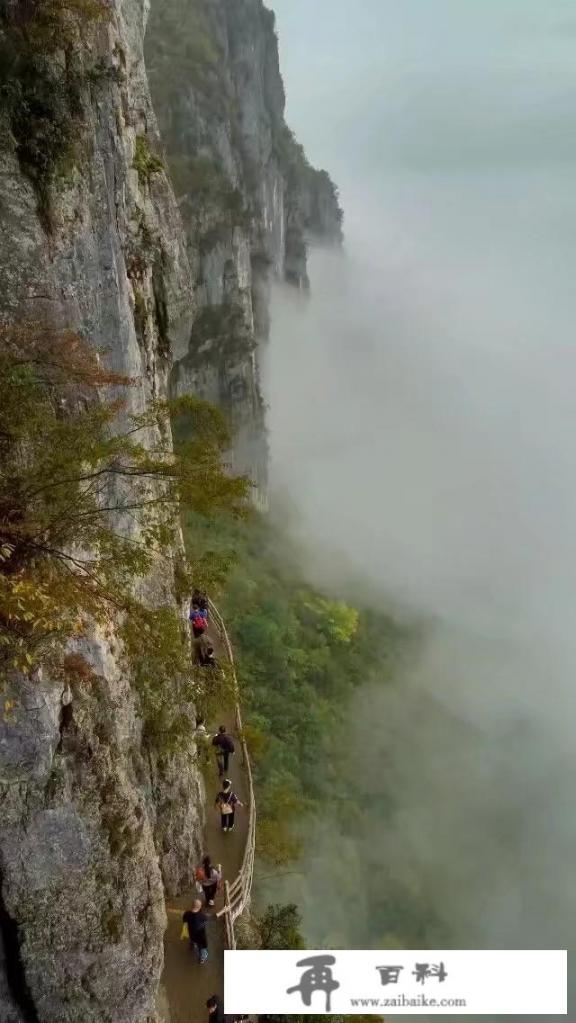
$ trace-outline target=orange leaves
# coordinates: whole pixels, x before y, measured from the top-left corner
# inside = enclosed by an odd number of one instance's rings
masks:
[[[54,329],[42,324],[31,322],[23,322],[17,325],[0,325],[0,352],[12,365],[29,366],[41,382],[70,391],[91,391],[108,386],[127,386],[134,383],[132,379],[106,369],[103,362],[104,351],[95,348],[89,344],[75,331]]]

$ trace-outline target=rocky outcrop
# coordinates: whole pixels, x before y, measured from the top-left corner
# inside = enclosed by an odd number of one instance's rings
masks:
[[[162,0],[154,5],[146,57],[170,166],[172,187],[150,98],[142,50],[148,0],[2,0],[0,8],[0,322],[27,322],[74,329],[100,350],[109,368],[136,380],[129,392],[132,412],[169,393],[195,392],[228,410],[235,435],[232,461],[255,480],[262,505],[266,499],[267,452],[258,355],[268,335],[268,292],[273,278],[307,289],[306,248],[309,239],[340,243],[341,218],[336,191],[327,174],[312,169],[284,122],[284,102],[273,16],[259,0]],[[0,1023],[153,1023],[165,925],[164,893],[174,894],[189,886],[202,841],[203,790],[193,750],[160,756],[145,742],[138,697],[119,639],[119,620],[73,641],[70,648],[84,668],[72,684],[71,703],[63,701],[62,682],[45,668],[31,680],[13,672],[0,682]],[[163,565],[142,584],[148,603],[178,608],[175,581]]]
[[[95,632],[76,647],[88,671],[72,688],[72,702],[64,716],[62,684],[42,673],[32,681],[16,675],[2,679],[0,694],[0,1022],[15,1023],[144,1023],[155,1018],[155,999],[163,961],[164,889],[174,892],[189,883],[202,832],[202,786],[192,753],[157,759],[144,744],[137,700],[112,621],[107,632]],[[133,409],[140,410],[149,398],[166,394],[173,352],[186,346],[192,324],[192,281],[178,207],[160,158],[157,128],[149,99],[142,55],[146,10],[145,0],[76,0],[55,4],[10,0],[0,12],[2,63],[11,73],[0,98],[0,319],[73,327],[96,346],[107,349],[106,360],[114,370],[137,379],[130,392]],[[155,602],[176,605],[173,582],[164,572],[146,582]]]
[[[188,346],[177,354],[171,382],[175,393],[197,392],[227,410],[235,431],[234,466],[256,481],[261,502],[266,500],[267,456],[263,404],[259,379],[259,353],[268,336],[268,296],[271,279],[284,280],[301,289],[307,289],[306,254],[308,240],[341,244],[341,215],[337,193],[327,173],[313,170],[284,121],[285,94],[280,73],[274,16],[260,0],[165,0],[153,8],[147,36],[146,56],[153,98],[186,230],[189,257],[196,286],[194,321]]]

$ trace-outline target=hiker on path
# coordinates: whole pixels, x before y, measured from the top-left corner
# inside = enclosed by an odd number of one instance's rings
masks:
[[[215,895],[222,880],[221,868],[216,868],[211,864],[211,856],[207,855],[203,857],[202,864],[196,869],[196,881],[200,885],[204,895],[207,906],[214,906]]]
[[[196,741],[196,749],[199,763],[207,767],[212,758],[211,753],[211,736],[208,732],[202,717],[196,718],[196,725],[194,737]]]
[[[225,725],[220,725],[218,732],[212,739],[212,744],[216,749],[216,756],[219,776],[222,777],[227,774],[229,765],[229,757],[235,753],[235,746],[233,738],[227,733]]]
[[[208,617],[207,610],[192,607],[189,617],[192,625],[192,629],[194,638],[197,639],[204,635],[208,626]]]
[[[218,794],[215,801],[215,806],[220,809],[222,831],[227,832],[234,829],[235,811],[238,806],[242,807],[243,803],[238,798],[232,789],[232,782],[228,779],[224,779],[221,790]]]
[[[196,588],[193,592],[191,601],[192,607],[196,607],[201,610],[208,610],[208,599],[205,593]]]
[[[225,1023],[225,1018],[219,996],[217,995],[212,995],[206,1002],[206,1007],[208,1010],[208,1017],[209,1023]]]
[[[196,720],[195,737],[199,746],[205,754],[208,754],[210,743],[210,737],[207,731],[203,717],[198,717]]]
[[[193,641],[194,659],[196,663],[202,666],[205,664],[206,657],[209,649],[213,649],[209,643],[204,630],[199,636],[194,638]]]
[[[202,659],[200,663],[205,667],[217,668],[217,662],[215,657],[214,648],[211,644],[207,644],[205,650],[202,654]]]
[[[196,949],[198,953],[199,962],[202,964],[208,960],[208,950],[206,932],[206,925],[208,918],[202,911],[202,905],[201,900],[196,899],[193,904],[192,909],[187,911],[183,915],[183,922],[187,925],[191,948]]]
[[[251,1018],[247,1015],[227,1015],[223,1013],[220,999],[218,995],[212,995],[206,1002],[206,1007],[208,1010],[208,1019],[209,1023],[247,1023]]]

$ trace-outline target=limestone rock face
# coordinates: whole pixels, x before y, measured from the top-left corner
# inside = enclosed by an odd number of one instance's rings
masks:
[[[108,367],[137,381],[128,391],[133,412],[142,410],[151,398],[191,391],[228,410],[235,433],[232,464],[255,480],[260,505],[266,504],[267,453],[259,358],[268,334],[268,292],[274,278],[305,290],[307,240],[341,243],[341,218],[336,191],[327,174],[313,170],[284,122],[284,97],[273,17],[260,0],[155,0],[147,36],[146,68],[142,51],[149,4],[142,0],[44,0],[41,9],[65,14],[61,37],[45,21],[31,65],[14,50],[14,41],[40,8],[36,0],[2,0],[0,16],[0,322],[37,322],[74,330],[103,350]],[[123,658],[116,624],[73,641],[72,647],[90,669],[84,681],[74,682],[66,716],[61,684],[44,669],[32,681],[15,673],[0,680],[0,1023],[155,1023],[166,919],[163,897],[190,887],[202,844],[204,793],[194,751],[159,758],[145,741],[133,680]],[[141,585],[153,603],[178,607],[173,578],[161,568]],[[149,98],[151,81],[162,137]]]
[[[2,679],[0,690],[0,1023],[144,1023],[155,1019],[156,994],[163,962],[164,888],[173,892],[189,884],[202,839],[203,791],[193,752],[157,762],[144,744],[135,696],[113,631],[83,638],[81,652],[93,673],[84,685],[73,685],[71,726],[62,729],[62,687],[44,674],[32,681],[15,676]],[[103,18],[74,21],[74,65],[68,78],[63,72],[68,57],[58,47],[38,67],[62,91],[70,81],[76,83],[77,144],[73,166],[53,181],[49,202],[22,158],[22,143],[4,105],[0,110],[0,320],[20,323],[24,320],[74,328],[95,345],[106,349],[109,366],[138,380],[130,392],[134,410],[142,409],[149,397],[166,395],[172,357],[189,339],[194,307],[193,286],[180,215],[166,172],[154,157],[159,150],[158,131],[150,102],[142,52],[147,6],[143,0],[110,0]],[[4,47],[15,23],[30,16],[33,4],[11,1],[0,14],[0,41]],[[147,583],[160,601],[174,603],[172,580],[160,578]],[[68,97],[55,93],[54,101],[66,105]]]
[[[267,449],[260,379],[260,356],[268,336],[268,296],[271,279],[285,281],[300,289],[307,289],[306,252],[308,240],[339,245],[342,241],[341,214],[336,190],[327,173],[313,169],[284,121],[285,94],[280,73],[274,15],[258,0],[165,0],[153,7],[145,46],[152,94],[186,230],[189,257],[196,286],[197,303],[189,344],[177,353],[171,381],[174,393],[197,392],[226,410],[236,432],[232,461],[238,471],[248,473],[256,484],[259,504],[266,505]]]

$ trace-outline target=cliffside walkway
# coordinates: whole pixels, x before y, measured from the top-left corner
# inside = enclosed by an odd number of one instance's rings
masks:
[[[214,800],[220,786],[214,755],[206,772],[206,823],[204,835],[204,852],[211,855],[213,863],[222,865],[224,884],[219,894],[207,928],[209,961],[200,966],[187,942],[180,939],[183,913],[198,896],[195,889],[167,902],[168,926],[165,938],[165,962],[163,978],[164,1000],[170,1013],[170,1023],[200,1023],[207,1020],[206,1000],[213,994],[223,995],[223,949],[236,947],[234,923],[250,899],[254,860],[256,814],[250,761],[242,733],[242,722],[232,648],[222,619],[215,605],[210,601],[210,637],[220,657],[225,657],[232,667],[234,686],[237,696],[235,706],[224,709],[216,725],[224,723],[236,740],[237,752],[230,762],[229,774],[236,792],[244,807],[237,810],[234,831],[224,834],[221,830],[219,813],[214,807]]]

